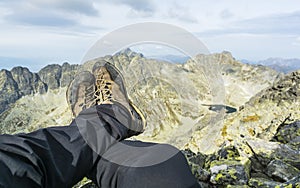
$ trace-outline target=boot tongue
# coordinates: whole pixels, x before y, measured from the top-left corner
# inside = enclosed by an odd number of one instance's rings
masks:
[[[130,109],[129,102],[127,98],[124,94],[120,89],[120,88],[117,84],[113,83],[112,88],[112,98],[116,101],[120,103],[129,110]]]

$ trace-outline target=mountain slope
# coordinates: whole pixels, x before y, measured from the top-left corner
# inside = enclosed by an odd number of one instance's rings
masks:
[[[217,150],[222,144],[230,142],[240,142],[244,139],[254,138],[258,138],[266,140],[271,140],[282,125],[291,123],[300,119],[300,70],[289,74],[277,81],[271,86],[261,91],[250,99],[246,104],[241,107],[239,112],[231,114],[217,122],[214,129],[208,128],[197,131],[193,134],[193,137],[187,147],[191,148],[195,151],[200,151],[206,153],[211,153]]]
[[[9,109],[0,114],[0,133],[11,133],[30,132],[35,130],[41,128],[52,126],[61,126],[68,125],[72,119],[72,115],[65,98],[66,88],[59,88],[61,89],[50,90],[46,93],[42,94],[28,95],[21,98],[11,105]]]
[[[70,112],[65,101],[65,93],[66,87],[77,71],[90,70],[95,62],[101,60],[106,60],[111,62],[120,69],[124,76],[126,81],[128,93],[135,104],[145,113],[148,124],[148,126],[144,134],[138,136],[138,139],[150,141],[167,142],[180,147],[187,143],[195,130],[199,130],[213,125],[215,120],[222,114],[222,109],[236,109],[241,106],[251,97],[269,85],[279,76],[277,72],[261,66],[252,66],[243,64],[235,60],[230,53],[226,52],[218,54],[204,55],[199,55],[183,64],[177,64],[145,58],[142,54],[135,53],[128,49],[113,56],[107,56],[91,61],[79,66],[66,64],[62,66],[56,65],[50,65],[39,71],[40,83],[45,84],[48,93],[41,94],[37,91],[30,95],[20,99],[21,95],[15,98],[19,99],[15,104],[13,99],[10,108],[0,115],[1,123],[1,133],[8,133],[42,127],[66,124],[71,120]],[[18,94],[19,86],[12,78],[10,84],[12,92]]]

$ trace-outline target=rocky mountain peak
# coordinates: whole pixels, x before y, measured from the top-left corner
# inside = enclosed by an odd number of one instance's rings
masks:
[[[18,86],[18,90],[20,95],[23,96],[32,94],[37,93],[43,94],[44,93],[47,91],[47,88],[46,84],[42,82],[38,74],[30,72],[28,68],[20,67],[21,66],[13,68],[11,71],[10,71],[14,80],[15,80]]]
[[[48,85],[49,89],[56,89],[60,87],[60,80],[62,73],[62,69],[60,65],[56,64],[51,64],[53,65],[48,65],[40,70],[38,73],[40,76],[42,81]]]
[[[213,79],[212,81],[219,77],[219,81],[224,85],[225,91],[225,103],[234,107],[238,107],[246,103],[251,97],[255,95],[260,91],[271,85],[274,81],[279,79],[282,75],[270,68],[262,66],[252,65],[242,63],[234,58],[231,53],[227,52],[223,52],[207,55],[198,55],[194,58],[187,61],[188,62],[182,66],[188,71],[193,72],[199,70],[199,64],[202,68],[202,72]]]
[[[31,95],[37,93],[42,94],[46,93],[49,89],[53,90],[62,87],[66,87],[71,81],[74,77],[78,69],[78,65],[71,65],[68,63],[64,63],[62,66],[57,64],[47,66],[42,69],[37,73],[33,73],[27,68],[19,66],[14,68],[10,71],[4,69],[0,71],[0,114],[11,104],[15,102],[23,96]]]
[[[12,75],[10,71],[3,69],[0,72],[0,113],[7,109],[7,105],[16,101],[20,96],[19,92],[18,91],[18,85],[16,81],[14,80]]]
[[[122,55],[126,55],[131,58],[138,56],[139,57],[144,57],[143,54],[132,51],[130,48],[126,48],[122,50],[121,51],[115,54],[115,56],[118,56],[124,54]]]

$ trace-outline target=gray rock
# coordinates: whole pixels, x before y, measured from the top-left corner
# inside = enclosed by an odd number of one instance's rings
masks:
[[[235,159],[239,157],[240,156],[238,151],[236,147],[234,146],[226,146],[228,147],[223,147],[217,152],[219,160],[220,159]]]
[[[286,144],[294,150],[296,150],[300,151],[300,136],[298,136],[293,139],[288,143]]]
[[[259,188],[293,188],[295,187],[296,188],[300,187],[300,175],[298,175],[298,176],[294,178],[287,182],[283,183],[278,182],[263,178],[252,178],[250,179],[248,184],[250,187]]]
[[[192,172],[198,180],[199,181],[205,182],[209,182],[210,174],[205,168],[204,170],[205,159],[206,161],[206,156],[200,153],[195,154],[190,150],[184,150],[183,153],[186,157],[192,171]]]
[[[289,164],[289,165],[293,166],[291,170],[294,170],[294,167],[300,169],[300,157],[299,150],[295,150],[288,146],[288,145],[275,142],[271,142],[263,140],[258,139],[256,140],[248,140],[247,143],[254,153],[254,155],[257,160],[259,164],[256,166],[262,165],[261,168],[265,167],[272,161],[276,159],[279,159],[285,163]],[[252,166],[255,165],[254,163]]]
[[[210,183],[204,182],[199,182],[200,187],[203,188],[212,188],[214,187],[209,184]]]
[[[292,187],[299,188],[300,186],[300,175],[297,175],[297,176],[286,182],[282,184],[282,187]]]
[[[210,172],[205,169],[201,168],[199,168],[198,171],[195,176],[198,180],[199,181],[205,182],[209,182],[210,176]]]
[[[266,171],[269,176],[270,177],[276,180],[285,182],[295,177],[299,174],[300,174],[300,170],[299,170],[291,165],[284,162],[280,160],[272,160],[268,165]]]
[[[246,185],[249,179],[250,167],[250,161],[248,160],[244,161],[226,160],[221,160],[217,161],[212,162],[209,170],[210,170],[211,175],[210,182],[214,184],[221,185]]]
[[[13,103],[21,97],[21,96],[19,93],[18,85],[16,81],[13,78],[12,73],[7,70],[1,70],[0,73],[0,113],[7,109],[9,104]]]
[[[188,161],[188,162],[196,164],[200,167],[203,168],[205,163],[206,157],[207,156],[198,152],[197,154],[192,152],[191,150],[187,149],[185,150],[182,151],[182,152],[186,157]]]
[[[268,179],[262,178],[251,178],[248,183],[248,184],[250,187],[259,188],[273,188],[277,186],[280,186],[280,182],[276,182]]]
[[[61,66],[57,64],[52,64],[54,65],[49,65],[45,67],[38,72],[38,74],[43,82],[47,84],[49,89],[58,89],[60,86],[60,81],[62,74],[62,68]]]
[[[275,142],[269,142],[264,140],[258,139],[255,140],[248,140],[247,143],[253,152],[257,163],[259,163],[259,164],[255,166],[261,167],[260,166],[263,168],[263,166],[267,166],[274,158],[274,153],[279,147],[280,149],[280,144]]]
[[[46,92],[47,91],[47,87],[45,83],[43,83],[37,74],[29,71],[28,68],[20,67],[16,67],[11,70],[11,73],[18,86],[19,92],[19,94],[23,96],[31,94],[40,93],[42,94]]]
[[[247,185],[227,185],[226,188],[249,188],[249,186]]]
[[[280,142],[285,144],[290,142],[297,137],[299,137],[300,135],[300,121],[297,121],[291,124],[281,126],[275,136],[274,139]]]
[[[69,85],[72,80],[73,80],[76,75],[77,71],[79,67],[79,65],[70,65],[70,64],[65,62],[62,66],[62,71],[61,75],[60,84],[61,87],[65,87]]]
[[[284,77],[276,83],[276,81],[273,86],[267,89],[263,92],[261,92],[262,96],[261,94],[260,102],[262,102],[266,100],[270,100],[276,102],[280,104],[287,101],[291,102],[295,102],[299,99],[300,93],[299,87],[300,83],[300,71],[296,71],[291,73]]]
[[[0,114],[5,110],[7,109],[9,105],[15,102],[21,97],[27,95],[38,93],[42,94],[46,92],[47,90],[47,85],[41,81],[41,80],[38,74],[30,72],[28,68],[20,67],[16,67],[11,70],[12,71],[5,70],[1,70],[0,75]]]
[[[273,158],[276,158],[281,160],[299,169],[300,169],[300,155],[299,150],[296,150],[292,148],[287,145],[285,145],[281,144],[279,148],[275,150],[273,154]]]

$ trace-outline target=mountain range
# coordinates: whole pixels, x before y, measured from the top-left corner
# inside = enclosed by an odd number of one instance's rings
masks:
[[[250,64],[259,64],[265,66],[267,66],[279,72],[286,73],[284,74],[289,73],[300,69],[300,59],[293,58],[293,59],[275,58],[268,58],[268,59],[255,62],[253,62],[245,60],[241,60],[242,62]]]
[[[300,130],[298,124],[290,124],[300,119],[300,71],[287,74],[281,73],[267,66],[242,63],[238,61],[228,52],[205,55],[200,54],[182,63],[171,63],[165,60],[144,57],[144,55],[127,49],[114,55],[109,55],[91,60],[81,65],[71,65],[67,63],[60,65],[48,65],[35,74],[31,72],[25,67],[16,67],[9,71],[5,70],[0,70],[0,134],[9,133],[29,132],[42,127],[68,125],[72,120],[72,114],[66,100],[66,89],[70,82],[79,71],[91,71],[94,64],[98,61],[108,61],[115,65],[123,74],[130,98],[141,110],[145,114],[148,125],[144,133],[134,138],[144,141],[169,143],[185,151],[193,172],[203,187],[208,187],[230,185],[245,185],[249,186],[262,185],[280,185],[284,182],[298,181],[296,175],[300,173],[300,163],[297,153],[300,143],[297,135]],[[283,131],[293,132],[294,136],[290,137]],[[275,172],[282,172],[285,167],[284,175]],[[287,154],[282,157],[281,153]]]
[[[71,65],[65,62],[62,66],[53,64],[46,66],[37,73],[31,73],[27,68],[21,67],[14,68],[10,71],[6,70],[2,70],[0,76],[0,91],[1,111],[0,118],[2,123],[11,128],[11,131],[22,131],[24,127],[15,125],[15,121],[22,119],[23,124],[32,124],[44,127],[48,125],[57,125],[66,124],[71,120],[71,116],[58,117],[61,112],[54,110],[64,108],[64,112],[70,111],[65,100],[65,96],[64,92],[69,83],[74,77],[77,71],[86,70],[91,70],[92,65],[97,61],[104,60],[111,62],[120,69],[124,76],[127,84],[127,89],[132,99],[147,115],[148,127],[145,132],[141,137],[146,140],[151,139],[176,143],[179,147],[186,143],[193,130],[203,126],[200,122],[204,124],[214,111],[213,105],[222,105],[226,108],[232,108],[237,109],[257,93],[263,89],[271,85],[275,80],[280,78],[281,74],[266,67],[262,66],[256,66],[243,64],[235,60],[230,53],[226,52],[218,54],[204,55],[199,55],[189,60],[185,63],[170,63],[166,61],[145,58],[142,54],[127,49],[112,56],[106,56],[86,63],[82,65]],[[26,110],[20,112],[21,108],[31,109],[35,111],[39,108],[37,117],[33,114],[28,114],[29,118],[24,118]],[[36,101],[45,104],[44,108],[37,107]],[[28,101],[29,97],[32,102],[28,104],[23,101]],[[54,93],[61,95],[54,98]],[[179,138],[184,140],[174,141]]]

